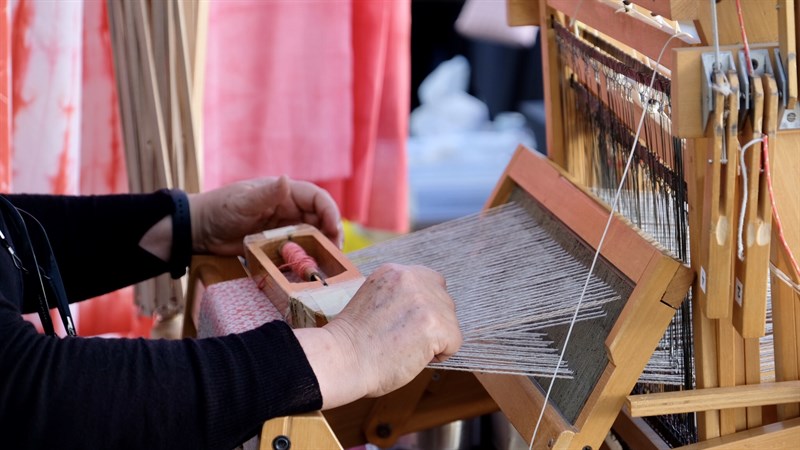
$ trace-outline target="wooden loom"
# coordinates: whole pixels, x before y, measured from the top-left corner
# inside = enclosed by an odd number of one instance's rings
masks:
[[[614,427],[632,448],[667,448],[667,444],[640,419],[630,418],[696,411],[697,443],[686,448],[795,448],[800,434],[800,392],[796,381],[800,378],[800,297],[796,288],[800,277],[791,267],[786,249],[780,243],[770,205],[762,163],[762,146],[758,144],[745,154],[746,170],[738,166],[735,156],[723,164],[724,155],[738,156],[738,146],[757,136],[769,135],[769,155],[776,203],[779,207],[787,246],[796,255],[800,254],[800,206],[795,193],[799,187],[800,155],[796,152],[800,137],[796,124],[797,113],[796,29],[798,6],[796,1],[765,2],[742,0],[743,16],[753,58],[763,66],[750,77],[746,75],[735,1],[651,0],[616,1],[508,0],[510,23],[517,25],[539,25],[543,52],[546,110],[548,151],[549,157],[591,188],[597,183],[589,166],[594,150],[583,135],[568,132],[567,108],[560,100],[573,71],[559,62],[557,27],[569,27],[574,18],[586,37],[601,36],[629,54],[652,65],[679,22],[696,26],[698,43],[683,38],[670,40],[661,62],[663,73],[671,75],[671,135],[682,141],[684,178],[687,186],[692,268],[699,275],[692,291],[695,390],[631,396]],[[765,335],[768,271],[770,280],[775,352],[774,383],[762,374],[759,338]],[[714,53],[711,5],[716,4],[721,52],[731,51],[731,60],[716,73],[705,70],[703,59]],[[744,190],[751,200],[744,216],[746,259],[737,258],[736,223]],[[705,88],[705,80],[720,86],[724,74],[729,80],[730,94]],[[660,144],[645,137],[639,141],[652,149]],[[745,184],[738,173],[744,171],[752,182]],[[739,94],[749,93],[749,101],[740,103]]]
[[[581,334],[596,342],[597,335],[605,337],[594,353],[600,369],[584,376],[582,389],[570,390],[569,384],[560,384],[561,397],[577,397],[581,400],[570,408],[571,420],[564,419],[557,408],[549,405],[544,431],[559,447],[591,445],[598,448],[667,325],[684,297],[693,276],[689,270],[638,233],[621,218],[615,217],[602,258],[630,288],[626,302],[609,313],[605,326],[590,323],[579,329]],[[324,413],[335,434],[349,447],[365,440],[387,446],[402,434],[422,429],[421,425],[431,425],[430,418],[437,417],[438,424],[495,410],[495,400],[500,406],[528,412],[517,416],[515,425],[529,435],[534,422],[534,411],[543,404],[543,395],[531,379],[519,376],[477,374],[485,390],[475,383],[470,373],[427,370],[408,386],[377,400],[366,399],[356,403],[373,402],[372,408],[360,407],[360,417],[350,405]],[[320,325],[331,312],[307,313],[328,298],[339,309],[342,290],[352,295],[352,281],[360,282],[360,273],[317,232],[306,227],[292,227],[247,237],[248,266],[252,276],[279,308],[297,324]],[[520,147],[487,206],[492,207],[514,199],[532,199],[568,229],[572,236],[594,248],[600,237],[597,225],[605,222],[609,214],[607,207],[572,183],[563,172],[544,158]],[[319,260],[323,271],[329,275],[327,288],[317,281],[290,282],[278,269],[280,262],[276,250],[286,239],[298,242]],[[286,430],[286,418],[265,425],[265,430]],[[262,446],[276,439],[276,435],[262,434]],[[301,417],[303,423],[320,419]]]

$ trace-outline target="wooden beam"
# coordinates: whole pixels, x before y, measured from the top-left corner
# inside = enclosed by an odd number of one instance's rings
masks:
[[[681,450],[703,450],[707,449],[722,450],[752,450],[775,449],[795,449],[800,439],[800,419],[794,419],[776,423],[716,438],[679,448]]]
[[[656,28],[627,14],[617,14],[613,8],[606,4],[596,1],[585,1],[576,9],[577,3],[571,0],[548,0],[548,5],[568,15],[577,14],[576,19],[590,27],[638,51],[654,61],[657,60],[665,44],[672,35],[662,30]],[[677,38],[670,41],[661,59],[661,65],[672,71],[674,67],[673,54],[672,50],[690,45],[681,38]]]
[[[697,19],[699,11],[698,6],[699,0],[632,0],[633,3],[667,19],[673,20],[692,21]]]
[[[645,417],[649,416],[747,407],[773,405],[800,402],[800,381],[787,381],[781,382],[725,387],[711,388],[683,391],[633,395],[627,397],[626,405],[633,417]]]

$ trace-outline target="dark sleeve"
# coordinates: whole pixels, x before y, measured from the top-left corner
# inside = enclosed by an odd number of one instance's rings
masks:
[[[139,247],[139,242],[146,231],[162,218],[172,213],[174,208],[173,200],[167,192],[161,191],[151,194],[134,194],[94,196],[12,195],[6,196],[15,206],[33,215],[44,227],[54,251],[69,300],[73,302],[104,294],[166,272],[169,264]]]
[[[316,377],[291,329],[284,322],[272,322],[246,333],[218,338],[179,341],[84,338],[58,338],[41,335],[19,315],[19,310],[0,295],[0,433],[3,448],[194,449],[231,449],[257,434],[263,422],[269,418],[320,409],[322,402]]]

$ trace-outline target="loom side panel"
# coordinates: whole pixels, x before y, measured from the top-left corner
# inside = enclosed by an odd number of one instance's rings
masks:
[[[579,431],[575,438],[576,442],[595,443],[599,444],[621,410],[627,396],[634,386],[665,330],[675,313],[675,309],[660,301],[677,272],[688,270],[676,261],[662,255],[656,255],[649,263],[645,274],[629,298],[606,341],[610,361],[583,409],[575,424]],[[688,291],[689,284],[683,286],[683,292]]]
[[[551,439],[556,443],[564,431],[569,431],[569,448],[598,447],[620,411],[622,406],[675,312],[672,305],[679,305],[694,278],[691,270],[659,250],[653,243],[641,235],[625,221],[614,215],[604,245],[603,257],[636,285],[606,339],[607,360],[585,403],[581,407],[573,426],[551,405],[547,405],[544,433],[535,445],[543,447]],[[546,159],[520,146],[488,205],[495,206],[507,201],[516,186],[525,191],[592,248],[597,248],[601,234],[610,213],[608,208],[591,194],[572,183],[564,172]],[[484,375],[477,376],[523,436],[530,436],[533,425],[529,417],[542,409],[543,395],[537,384],[525,378]]]
[[[648,264],[645,274],[635,288],[606,339],[606,346],[611,363],[631,368],[631,358],[643,359],[641,370],[653,352],[666,327],[676,312],[674,308],[661,302],[668,286],[679,271],[689,270],[676,261],[659,254],[654,256]],[[688,292],[690,285],[686,283],[681,289],[684,294]]]

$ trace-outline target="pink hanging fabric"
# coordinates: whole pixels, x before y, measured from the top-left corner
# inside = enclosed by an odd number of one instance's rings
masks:
[[[54,2],[42,0],[20,0],[13,3],[8,17],[10,21],[11,87],[11,149],[9,158],[5,159],[0,145],[0,178],[5,173],[10,174],[10,183],[3,187],[3,191],[64,194],[98,194],[124,192],[127,188],[111,51],[105,2],[88,1]],[[78,333],[85,336],[108,333],[127,336],[145,336],[152,320],[138,317],[132,300],[132,291],[128,289],[72,306]],[[60,325],[60,318],[53,322]],[[38,321],[34,314],[32,321]]]
[[[210,6],[206,82],[204,97],[205,151],[205,188],[209,189],[237,180],[270,174],[317,180],[338,178],[350,175],[352,135],[352,82],[350,36],[350,2],[310,2],[278,1],[266,2],[252,1],[212,2]]]
[[[384,2],[353,0],[327,3],[282,1],[263,2],[249,1],[211,3],[205,99],[205,189],[237,180],[256,176],[284,174],[318,183],[332,193],[346,218],[370,227],[402,232],[408,229],[408,217],[405,143],[407,132],[410,62],[410,2],[406,0]]]
[[[370,227],[400,232],[406,232],[409,226],[406,145],[410,89],[410,5],[405,1],[387,2],[375,2],[367,0],[355,0],[353,13],[354,83],[354,121],[355,143],[353,149],[354,171],[351,177],[320,184],[334,195],[346,217]]]

